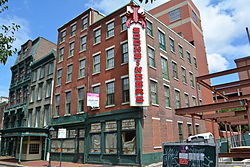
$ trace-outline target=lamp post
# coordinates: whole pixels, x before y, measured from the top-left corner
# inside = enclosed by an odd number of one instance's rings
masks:
[[[48,167],[51,167],[51,140],[52,134],[51,136],[52,131],[56,130],[52,127],[50,127],[49,130],[49,156]]]

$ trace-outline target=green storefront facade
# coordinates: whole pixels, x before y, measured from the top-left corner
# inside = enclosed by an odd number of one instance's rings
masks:
[[[56,135],[58,128],[67,128],[67,138],[63,140],[63,161],[79,162],[86,163],[130,165],[136,165],[149,164],[155,161],[158,162],[161,158],[162,153],[143,154],[142,147],[142,130],[143,116],[142,118],[143,109],[139,107],[140,108],[132,108],[97,114],[89,114],[85,113],[78,115],[74,115],[67,117],[54,118],[51,125],[56,130],[52,133],[51,160],[60,160],[60,139],[57,139],[57,135]]]

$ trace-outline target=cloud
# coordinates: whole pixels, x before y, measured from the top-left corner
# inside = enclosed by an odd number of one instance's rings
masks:
[[[225,59],[222,55],[218,54],[207,54],[208,62],[209,70],[210,74],[211,72],[222,71],[227,69],[229,65],[229,63],[226,58]]]

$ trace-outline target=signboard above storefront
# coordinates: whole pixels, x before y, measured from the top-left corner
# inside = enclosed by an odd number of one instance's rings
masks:
[[[146,34],[145,30],[146,26],[146,22],[145,18],[144,9],[139,6],[133,5],[129,6],[127,6],[127,21],[126,23],[128,35],[128,46],[129,60],[129,64],[130,96],[130,106],[149,106],[149,94],[148,71],[146,45]]]
[[[66,128],[61,128],[59,129],[58,130],[58,137],[59,139],[63,139],[66,138]]]

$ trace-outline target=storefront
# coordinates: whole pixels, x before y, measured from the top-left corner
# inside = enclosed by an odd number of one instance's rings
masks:
[[[116,164],[133,165],[141,163],[141,159],[142,121],[142,112],[141,108],[131,108],[129,109],[113,111],[108,113],[103,113],[90,115],[84,114],[80,116],[85,121],[79,122],[72,122],[69,124],[60,125],[59,121],[65,123],[62,118],[57,118],[53,121],[58,123],[51,125],[56,129],[52,133],[51,156],[52,160],[59,160],[60,151],[63,150],[63,160],[67,161],[89,163]],[[67,138],[63,140],[62,149],[61,146],[61,139],[57,139],[57,135],[58,128],[67,128]],[[72,121],[77,119],[71,118]]]

